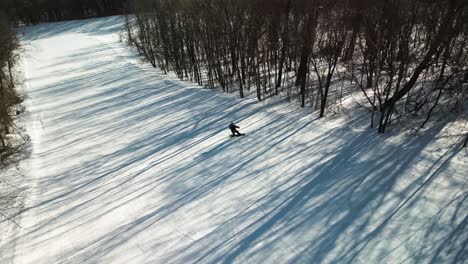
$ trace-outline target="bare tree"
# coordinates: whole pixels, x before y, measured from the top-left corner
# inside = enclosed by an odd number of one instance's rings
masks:
[[[161,68],[164,72],[173,71],[182,79],[189,79],[207,87],[220,87],[225,93],[238,92],[240,97],[252,91],[259,101],[286,90],[288,98],[297,96],[302,107],[309,102],[320,106],[319,117],[325,116],[330,96],[338,93],[336,80],[342,80],[341,92],[345,81],[358,83],[371,108],[371,127],[375,126],[374,119],[378,119],[378,132],[383,133],[395,118],[404,115],[420,115],[423,111],[428,121],[440,103],[464,96],[461,88],[463,67],[466,63],[467,5],[466,1],[458,0],[416,1],[403,0],[387,1],[383,0],[313,1],[269,0],[191,0],[181,1],[159,0],[132,0],[132,11],[136,19],[127,22],[127,40],[155,67]],[[349,72],[350,76],[336,76],[340,65]]]
[[[334,8],[336,3],[329,2],[329,6],[321,10],[324,14],[320,20],[319,28],[320,34],[318,34],[317,39],[314,44],[315,51],[312,55],[313,70],[316,74],[318,85],[318,89],[320,100],[320,117],[324,116],[326,106],[331,83],[333,77],[335,73],[338,62],[342,57],[345,45],[347,43],[348,33],[345,28],[344,23],[344,19],[342,9],[335,10]]]
[[[11,184],[11,176],[4,171],[13,164],[14,164],[24,156],[20,155],[25,153],[25,147],[28,140],[27,136],[22,135],[22,130],[16,126],[14,118],[18,111],[18,105],[22,102],[22,98],[20,97],[15,89],[16,82],[15,73],[15,65],[19,58],[19,44],[16,38],[15,30],[7,17],[2,13],[0,13],[0,171],[0,187],[2,191],[0,194],[0,219],[6,219],[16,224],[15,220],[10,217],[11,213],[19,204],[19,198],[24,190]]]

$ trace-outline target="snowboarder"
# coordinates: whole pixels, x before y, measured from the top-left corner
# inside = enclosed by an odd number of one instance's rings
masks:
[[[232,136],[241,136],[245,134],[242,134],[236,129],[240,128],[240,127],[236,125],[232,122],[231,122],[229,126],[229,128],[231,131],[232,132]]]

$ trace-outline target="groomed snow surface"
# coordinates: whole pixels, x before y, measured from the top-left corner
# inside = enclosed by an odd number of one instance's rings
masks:
[[[466,263],[468,259],[467,192],[468,168],[467,151],[461,149],[462,133],[453,122],[439,125],[416,136],[405,133],[389,133],[383,136],[368,128],[369,115],[346,114],[320,119],[309,109],[303,109],[279,99],[269,99],[266,103],[219,93],[176,80],[172,75],[166,76],[144,63],[119,40],[118,33],[122,24],[122,17],[47,24],[27,28],[23,40],[29,51],[24,66],[28,110],[27,127],[32,140],[32,157],[22,165],[26,173],[25,207],[17,217],[21,227],[10,240],[2,241],[0,263],[57,263]],[[231,120],[238,123],[247,137],[230,138],[227,126]]]

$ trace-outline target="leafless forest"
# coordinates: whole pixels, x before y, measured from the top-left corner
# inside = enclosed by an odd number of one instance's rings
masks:
[[[281,94],[298,101],[302,107],[314,107],[322,118],[330,106],[336,104],[347,93],[360,90],[367,100],[370,126],[377,127],[378,133],[384,133],[394,120],[404,116],[421,116],[420,127],[427,126],[429,120],[441,105],[448,106],[450,112],[462,113],[467,94],[468,70],[468,2],[463,0],[350,0],[346,1],[294,0],[135,0],[130,3],[132,16],[127,17],[126,38],[151,65],[165,72],[174,71],[180,79],[193,81],[206,87],[221,87],[224,92],[237,92],[241,98],[249,91],[255,93],[258,100]]]
[[[0,219],[4,218],[9,219],[7,212],[16,204],[16,201],[23,191],[10,183],[10,176],[4,174],[4,169],[16,162],[21,155],[28,140],[27,136],[23,132],[21,127],[16,124],[15,120],[15,116],[21,112],[19,105],[23,99],[16,90],[17,82],[15,67],[19,59],[19,50],[20,46],[16,37],[16,32],[12,25],[5,15],[0,14],[0,173]]]
[[[19,59],[19,53],[18,51],[20,47],[16,36],[16,32],[6,17],[0,15],[0,162],[3,166],[9,158],[17,152],[17,147],[14,141],[17,141],[16,138],[11,138],[12,130],[17,130],[17,128],[14,122],[14,116],[17,115],[20,108],[17,107],[23,100],[16,90],[17,83],[15,66]]]
[[[16,24],[35,24],[43,22],[49,22],[97,17],[122,14],[124,13],[127,0],[2,0],[0,4],[0,10],[7,14],[10,20]]]

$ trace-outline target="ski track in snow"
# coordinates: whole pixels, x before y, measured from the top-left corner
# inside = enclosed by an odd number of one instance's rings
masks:
[[[20,216],[22,228],[16,237],[7,242],[15,247],[13,263],[352,263],[466,263],[468,249],[466,182],[468,178],[467,153],[459,150],[459,137],[444,137],[449,129],[441,125],[420,136],[392,135],[381,136],[366,128],[368,116],[337,117],[319,121],[314,113],[278,99],[270,99],[265,103],[218,93],[177,80],[173,75],[166,76],[142,62],[117,39],[122,17],[46,24],[28,28],[25,40],[31,41],[26,64],[29,122],[27,126],[32,139],[33,154],[26,163],[28,193]],[[234,119],[248,136],[231,139],[226,127]]]

